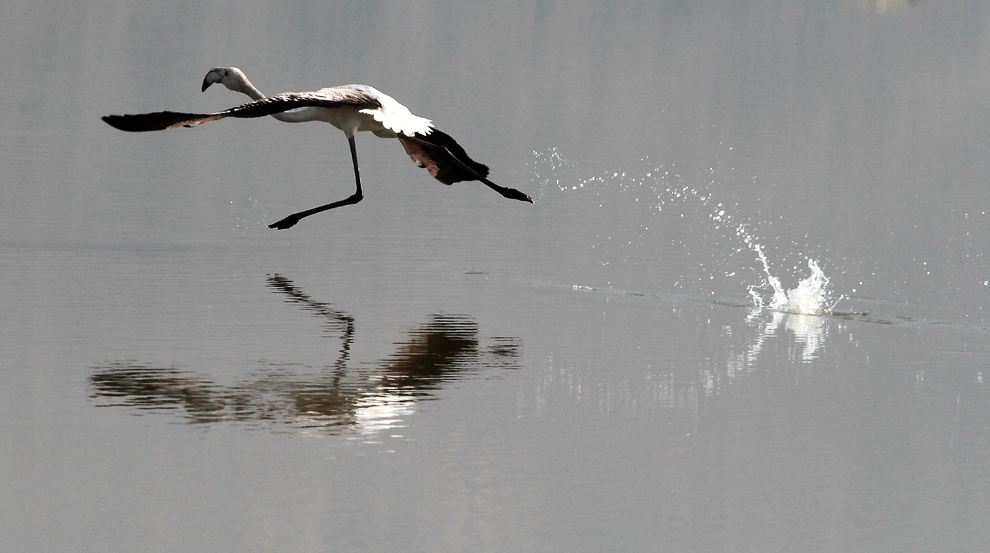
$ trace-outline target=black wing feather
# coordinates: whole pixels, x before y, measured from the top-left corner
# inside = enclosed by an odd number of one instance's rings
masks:
[[[429,134],[423,134],[417,133],[411,136],[400,134],[398,137],[409,155],[416,164],[427,169],[433,177],[445,184],[452,184],[456,182],[486,179],[489,173],[489,168],[485,165],[475,161],[468,156],[466,152],[452,137],[434,127]]]
[[[103,116],[102,120],[117,129],[130,132],[140,132],[164,130],[181,126],[194,126],[225,117],[218,114],[198,114],[164,111],[151,113],[137,114],[111,115]]]
[[[102,116],[102,120],[117,129],[130,132],[142,132],[163,130],[180,127],[191,127],[228,117],[243,118],[257,118],[304,107],[319,107],[332,108],[351,107],[357,109],[376,108],[381,106],[377,100],[348,89],[331,89],[331,93],[285,93],[269,97],[214,113],[189,113],[166,111],[139,114],[113,115]]]

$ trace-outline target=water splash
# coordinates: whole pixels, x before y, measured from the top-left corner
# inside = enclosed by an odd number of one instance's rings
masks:
[[[804,315],[814,315],[823,316],[832,314],[834,308],[843,296],[834,299],[830,281],[814,259],[808,257],[807,264],[811,274],[801,280],[796,287],[790,290],[785,289],[780,280],[770,272],[769,263],[760,245],[755,243],[754,248],[763,267],[766,277],[765,283],[748,287],[748,291],[757,309],[768,308],[780,312]],[[760,290],[768,287],[772,290],[769,302],[765,302]]]
[[[701,176],[699,185],[687,185],[680,169],[673,164],[655,164],[646,157],[642,158],[640,168],[602,171],[591,176],[578,176],[582,169],[567,161],[555,147],[543,152],[535,151],[531,167],[542,194],[557,191],[571,194],[590,195],[599,209],[606,210],[591,247],[599,251],[599,264],[606,269],[621,263],[634,264],[638,258],[645,258],[647,273],[662,271],[665,254],[658,256],[656,234],[673,216],[684,237],[668,244],[680,249],[699,273],[679,276],[672,285],[681,289],[693,280],[714,296],[717,287],[730,285],[730,289],[745,289],[756,308],[803,315],[829,315],[844,296],[834,294],[830,281],[813,255],[805,254],[809,247],[792,242],[799,255],[807,260],[808,272],[793,289],[785,288],[778,273],[774,271],[756,228],[771,226],[782,219],[782,215],[756,224],[742,215],[739,203],[717,198],[712,189],[733,189],[720,181],[723,170],[717,161]],[[700,210],[700,220],[708,223],[708,229],[698,229],[693,210]],[[706,248],[700,248],[689,241],[704,237]],[[799,269],[795,263],[790,276],[794,277]]]

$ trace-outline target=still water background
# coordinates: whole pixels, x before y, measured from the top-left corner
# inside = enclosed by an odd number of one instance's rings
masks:
[[[0,180],[0,441],[0,551],[982,551],[990,541],[990,415],[985,370],[990,360],[989,188],[990,5],[984,2],[889,1],[587,3],[583,2],[294,2],[85,2],[9,3],[0,8]],[[98,120],[106,113],[224,109],[244,99],[224,89],[198,90],[207,69],[238,65],[268,94],[360,81],[381,88],[452,135],[501,182],[532,194],[535,205],[508,201],[471,182],[444,187],[410,164],[396,142],[358,137],[367,200],[275,233],[265,225],[293,212],[347,196],[353,188],[346,140],[327,124],[288,125],[272,120],[226,121],[197,129],[138,135],[116,132]],[[791,288],[810,275],[809,258],[822,267],[836,316],[818,317],[754,309],[750,292],[767,299],[769,275]]]

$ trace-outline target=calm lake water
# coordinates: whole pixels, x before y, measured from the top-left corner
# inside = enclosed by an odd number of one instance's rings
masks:
[[[369,551],[976,552],[990,544],[990,312],[990,109],[990,4],[980,1],[727,2],[295,2],[142,3],[102,1],[7,4],[1,8],[0,257],[0,551]],[[208,68],[239,65],[266,94],[356,82],[378,86],[452,135],[502,183],[533,195],[534,205],[506,200],[474,182],[445,187],[411,164],[396,141],[358,136],[366,200],[275,232],[265,226],[291,213],[345,197],[354,189],[346,139],[328,124],[289,125],[269,119],[219,122],[201,128],[135,135],[112,130],[98,116],[159,110],[208,111],[240,104],[244,98],[219,87],[198,91]]]

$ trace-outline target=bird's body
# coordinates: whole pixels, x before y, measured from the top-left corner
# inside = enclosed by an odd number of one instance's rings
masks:
[[[196,126],[225,118],[256,118],[270,115],[283,122],[295,123],[315,121],[330,123],[345,134],[349,142],[357,190],[348,198],[291,215],[269,226],[280,229],[289,228],[305,217],[333,208],[356,203],[363,198],[354,137],[357,132],[370,132],[381,138],[397,138],[414,163],[428,170],[433,177],[446,184],[463,181],[477,180],[508,198],[532,202],[528,195],[514,189],[500,186],[488,180],[488,167],[469,158],[466,153],[450,136],[435,128],[430,120],[412,114],[410,110],[390,96],[370,86],[357,84],[325,88],[309,92],[287,92],[266,98],[238,68],[215,68],[205,76],[202,87],[203,92],[212,84],[221,83],[231,90],[241,92],[252,98],[253,102],[214,113],[185,113],[168,111],[131,115],[111,115],[102,117],[105,122],[121,130],[137,132]]]
[[[303,122],[318,121],[330,123],[346,134],[352,134],[363,131],[370,132],[382,138],[395,138],[399,135],[429,134],[433,128],[430,120],[414,115],[408,109],[393,98],[370,86],[357,84],[325,88],[307,93],[289,93],[301,99],[308,95],[315,100],[332,100],[344,103],[343,107],[320,107],[316,106],[302,107],[272,115],[284,122]]]

